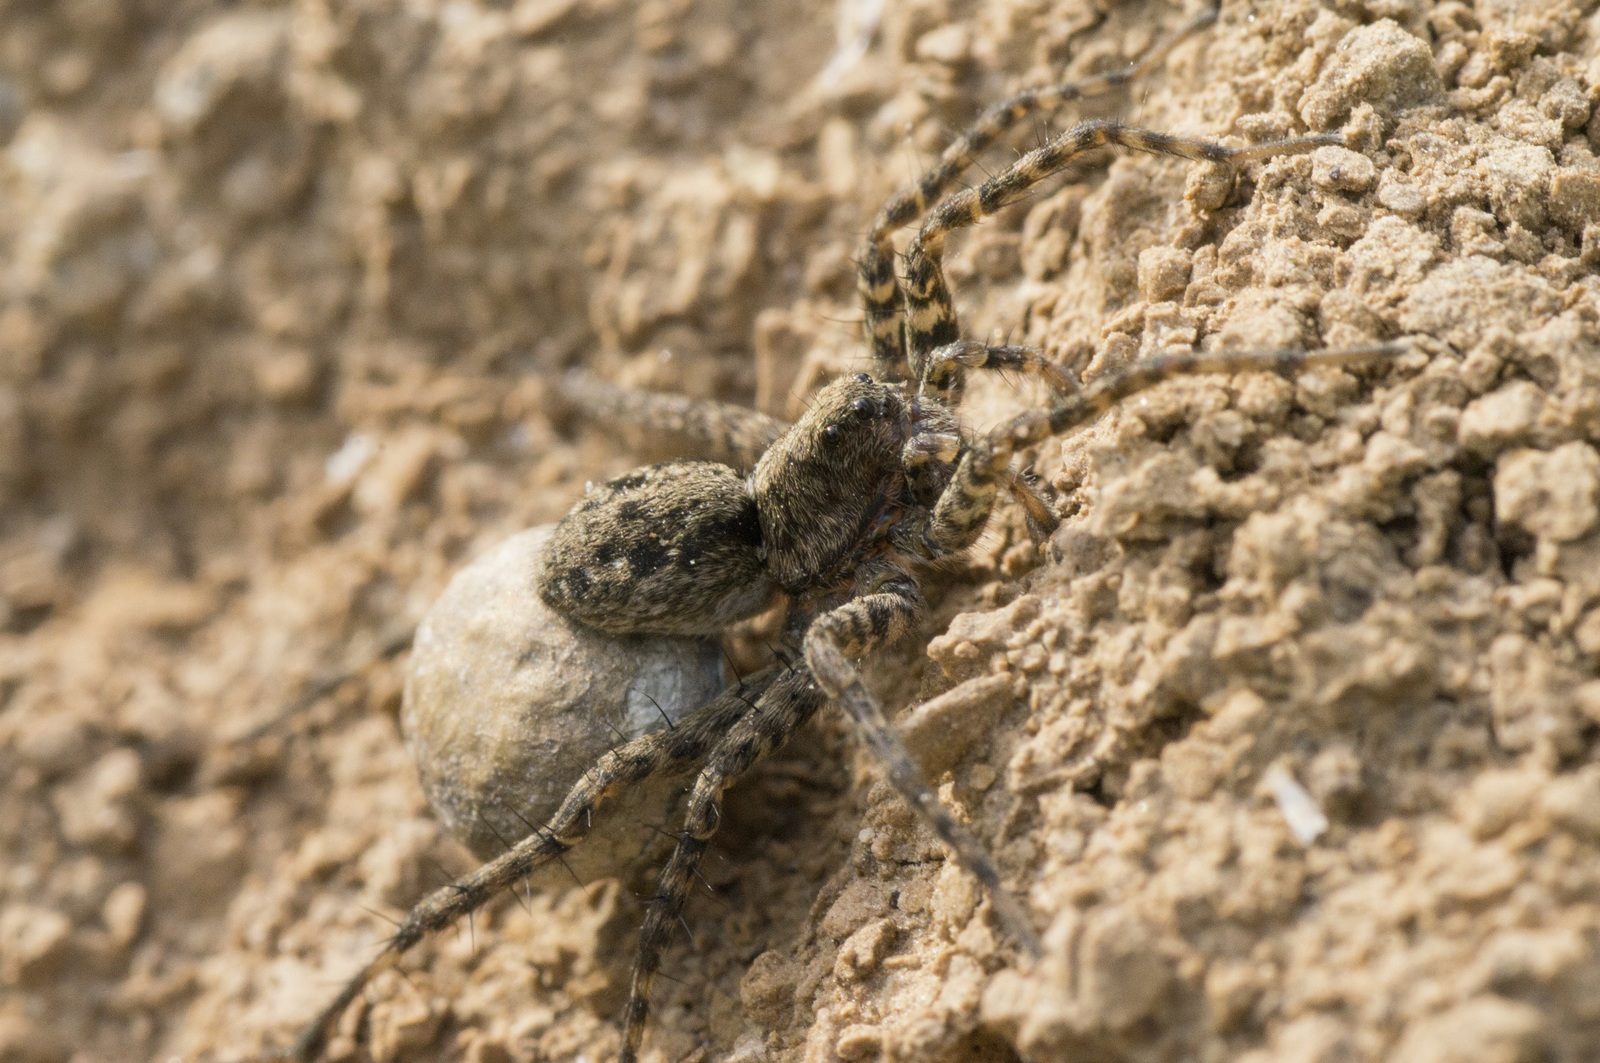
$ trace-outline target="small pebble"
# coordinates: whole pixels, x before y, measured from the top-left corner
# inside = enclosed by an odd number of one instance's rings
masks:
[[[1376,179],[1376,169],[1372,161],[1362,154],[1340,147],[1324,147],[1316,150],[1312,157],[1312,179],[1314,184],[1325,190],[1358,193],[1364,193],[1372,187]]]

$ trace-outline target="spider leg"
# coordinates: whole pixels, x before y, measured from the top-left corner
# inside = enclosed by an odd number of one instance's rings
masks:
[[[591,420],[637,426],[672,436],[679,443],[678,454],[716,461],[747,473],[767,448],[790,425],[759,412],[737,405],[643,391],[606,382],[576,369],[563,375],[556,384],[557,397],[574,411]]]
[[[972,369],[1022,372],[1044,381],[1058,397],[1077,393],[1079,386],[1076,380],[1038,348],[1016,345],[992,345],[973,340],[958,340],[934,350],[924,364],[919,386],[919,395],[935,397],[949,407],[957,404],[964,389],[965,371]],[[1013,467],[1005,481],[1007,489],[1023,508],[1031,538],[1036,542],[1046,541],[1059,526],[1060,516],[1047,493]],[[959,456],[953,452],[925,455],[912,449],[921,439],[915,439],[907,445],[906,465],[933,458],[954,461]]]
[[[942,273],[944,245],[949,232],[970,225],[1025,196],[1033,187],[1062,170],[1088,151],[1107,146],[1160,155],[1237,165],[1248,160],[1309,151],[1320,146],[1340,146],[1345,142],[1342,133],[1322,134],[1239,147],[1132,127],[1111,120],[1090,120],[1075,125],[1041,147],[1027,153],[1002,172],[978,186],[950,194],[935,207],[907,249],[905,275],[906,342],[910,368],[921,379],[932,351],[960,340],[952,299]]]
[[[908,374],[905,342],[899,318],[903,305],[894,266],[893,231],[914,221],[945,193],[984,151],[1030,115],[1050,113],[1075,100],[1100,95],[1140,77],[1159,65],[1177,44],[1216,23],[1217,6],[1214,2],[1125,68],[1073,82],[1025,91],[989,107],[964,134],[946,148],[938,162],[915,183],[893,196],[879,212],[858,256],[858,288],[865,314],[864,330],[872,349],[876,376],[883,380],[904,379]]]
[[[475,911],[499,892],[536,869],[559,858],[589,834],[592,813],[602,800],[623,788],[657,774],[685,770],[701,760],[751,709],[750,699],[759,698],[775,680],[779,669],[773,668],[746,679],[742,688],[725,692],[678,722],[673,728],[644,735],[607,753],[576,783],[546,826],[523,839],[507,852],[457,882],[433,892],[417,904],[377,956],[349,980],[337,996],[304,1027],[287,1054],[290,1059],[305,1063],[319,1055],[331,1026],[376,974],[387,968],[424,937]]]
[[[901,460],[909,478],[915,482],[924,471],[941,463],[956,464],[964,452],[964,442],[958,431],[934,431],[917,433],[902,447]],[[1005,481],[1007,488],[1025,511],[1030,534],[1035,541],[1047,540],[1059,525],[1060,518],[1048,497],[1019,470],[1011,468]],[[920,540],[916,534],[908,535],[905,525],[891,533],[895,542],[910,553],[926,560],[933,560],[936,555],[927,552],[919,547]]]
[[[957,340],[932,351],[924,363],[919,383],[919,395],[931,394],[950,405],[959,401],[966,369],[1022,372],[1043,380],[1057,395],[1067,395],[1078,391],[1078,383],[1044,352],[1034,347],[1011,345],[991,345],[972,340]]]
[[[1265,351],[1227,351],[1211,353],[1157,355],[1101,377],[1074,396],[1054,406],[1021,414],[971,443],[928,520],[913,533],[923,537],[918,552],[937,556],[965,548],[978,536],[992,508],[997,487],[1006,482],[1014,452],[1091,421],[1130,396],[1178,375],[1270,371],[1286,375],[1314,365],[1351,363],[1400,354],[1410,348],[1404,341],[1397,341],[1337,349]]]
[[[821,688],[846,711],[885,768],[891,783],[989,893],[994,911],[1007,932],[1032,956],[1041,955],[1041,945],[1024,908],[1003,886],[997,866],[981,842],[966,829],[939,800],[865,686],[857,667],[850,660],[902,635],[925,607],[917,581],[894,565],[883,563],[865,568],[858,582],[858,596],[819,616],[809,628],[804,643],[806,661]]]
[[[1023,508],[1027,527],[1031,538],[1036,543],[1041,543],[1049,539],[1060,525],[1061,517],[1051,499],[1054,492],[1048,494],[1014,467],[1009,469],[1005,484],[1012,496]]]
[[[662,952],[680,916],[702,857],[720,824],[722,793],[756,762],[778,749],[823,703],[823,697],[806,669],[779,665],[774,668],[782,672],[756,703],[756,707],[735,723],[712,749],[691,791],[683,827],[673,854],[661,874],[642,926],[625,1015],[620,1063],[634,1063],[643,1038],[653,984],[658,973]]]

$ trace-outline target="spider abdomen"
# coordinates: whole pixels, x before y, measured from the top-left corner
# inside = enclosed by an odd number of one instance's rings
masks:
[[[592,489],[559,524],[549,546],[541,594],[546,603],[572,619],[599,630],[621,634],[712,635],[768,606],[776,590],[763,565],[761,528],[754,501],[744,479],[730,467],[711,462],[679,461],[647,466]]]

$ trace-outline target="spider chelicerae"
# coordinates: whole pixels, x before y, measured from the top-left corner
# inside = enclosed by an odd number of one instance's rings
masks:
[[[1342,134],[1324,134],[1237,147],[1099,120],[1079,122],[977,186],[952,191],[980,154],[1024,119],[1120,85],[1154,66],[1179,41],[1216,21],[1215,9],[1203,12],[1126,69],[1077,82],[1022,93],[993,106],[945,150],[938,163],[881,208],[858,255],[858,281],[873,369],[824,386],[793,426],[741,407],[633,392],[574,375],[561,384],[566,401],[595,418],[651,424],[694,440],[719,461],[677,461],[648,466],[591,490],[560,523],[547,551],[542,597],[577,623],[618,635],[717,635],[787,599],[783,662],[751,676],[676,724],[614,748],[583,774],[549,822],[473,873],[421,900],[378,955],[305,1028],[289,1052],[302,1061],[317,1056],[334,1021],[377,973],[432,931],[444,928],[581,842],[602,799],[656,774],[697,771],[673,852],[647,905],[625,1013],[620,1060],[637,1059],[659,960],[719,819],[722,791],[829,702],[848,714],[899,792],[982,885],[1005,934],[1029,957],[1042,951],[1032,916],[1007,890],[988,850],[938,800],[864,684],[854,661],[905,634],[925,608],[916,572],[975,544],[1003,490],[1021,505],[1034,538],[1047,539],[1060,520],[1049,498],[1012,464],[1018,452],[1090,421],[1129,396],[1181,373],[1295,370],[1395,353],[1399,344],[1374,344],[1340,350],[1192,353],[1156,356],[1104,374],[1081,388],[1040,350],[962,340],[941,263],[947,236],[1012,203],[1095,148],[1109,147],[1229,165],[1345,143]],[[956,415],[968,370],[1014,370],[1041,378],[1054,390],[1054,404],[1020,414],[985,434],[965,431]],[[922,217],[898,270],[892,234]]]

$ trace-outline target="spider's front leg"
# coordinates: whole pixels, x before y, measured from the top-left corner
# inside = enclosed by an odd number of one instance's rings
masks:
[[[1116,121],[1094,120],[1081,122],[1028,153],[980,185],[947,195],[932,210],[907,249],[904,293],[906,320],[905,338],[909,363],[920,375],[935,350],[961,341],[954,306],[943,272],[946,237],[1023,198],[1037,185],[1065,169],[1088,152],[1106,146],[1156,155],[1237,166],[1249,161],[1308,152],[1322,146],[1342,146],[1346,140],[1341,133],[1318,134],[1235,148],[1209,140],[1174,135],[1128,126]],[[958,387],[959,366],[955,375],[949,387]]]
[[[1023,906],[1003,887],[997,866],[982,843],[961,825],[937,797],[864,684],[859,671],[849,658],[859,657],[905,633],[924,608],[923,596],[914,578],[896,566],[885,562],[863,569],[857,581],[857,597],[819,616],[808,630],[804,643],[805,660],[822,689],[847,712],[887,771],[890,782],[955,854],[960,863],[982,883],[1005,930],[1033,957],[1041,954],[1040,942]]]
[[[917,523],[906,521],[907,535],[917,535],[916,547],[924,553],[963,548],[976,538],[993,507],[996,490],[1012,476],[1010,464],[1013,453],[1093,421],[1129,397],[1175,377],[1205,373],[1227,374],[1265,371],[1288,375],[1313,366],[1350,364],[1399,355],[1411,349],[1404,340],[1318,350],[1225,351],[1153,356],[1100,378],[1079,393],[1051,407],[1021,414],[974,441],[965,451],[948,486],[927,517]]]
[[[971,340],[957,340],[934,349],[923,363],[917,387],[919,397],[952,407],[961,399],[967,370],[1015,371],[1043,381],[1057,398],[1078,392],[1077,381],[1038,348],[1016,345],[993,345]],[[1016,469],[1009,469],[1004,484],[1023,509],[1031,538],[1037,543],[1047,540],[1060,525],[1060,517],[1047,490],[1043,491]],[[919,432],[905,446],[902,458],[909,476],[915,477],[918,467],[933,462],[954,463],[960,458],[963,440],[954,426],[948,431]],[[924,520],[914,520],[897,530],[897,542],[903,550],[929,560],[969,546],[987,516],[987,509],[974,509],[972,537],[957,543],[947,537],[936,542],[927,533]]]
[[[901,288],[894,267],[893,231],[916,220],[950,190],[985,151],[1032,116],[1053,114],[1072,101],[1102,95],[1149,73],[1180,43],[1216,23],[1219,5],[1214,0],[1177,29],[1153,45],[1143,56],[1126,67],[1073,82],[1030,89],[993,104],[959,137],[946,147],[937,163],[910,186],[893,195],[876,217],[858,256],[858,287],[864,314],[864,331],[873,355],[876,376],[884,380],[897,380],[920,374],[922,349],[907,350]]]
[[[805,668],[777,665],[762,675],[777,673],[749,711],[722,736],[710,753],[691,791],[684,823],[673,854],[661,874],[642,927],[625,1016],[620,1063],[634,1063],[642,1041],[651,993],[663,950],[681,914],[693,878],[710,841],[719,826],[722,792],[757,762],[779,748],[822,704],[822,694]]]
[[[930,507],[945,493],[950,467],[959,463],[967,444],[953,415],[931,413],[937,410],[949,411],[944,402],[932,402],[923,406],[925,417],[902,448],[899,459],[917,504],[906,518],[892,529],[889,536],[897,551],[930,562],[969,546],[983,526],[981,519],[975,523],[969,538],[958,542],[950,537],[935,537],[929,534]],[[1008,469],[1003,483],[1025,512],[1029,532],[1035,543],[1049,539],[1061,522],[1047,490],[1042,490],[1018,469]],[[986,348],[980,344],[971,344],[974,351],[1025,350],[1032,365],[1050,364],[1040,353],[1027,348]]]
[[[933,350],[926,361],[918,384],[920,395],[932,394],[949,404],[959,400],[966,369],[981,369],[999,372],[1014,371],[1031,375],[1043,381],[1058,396],[1078,391],[1077,381],[1038,348],[1016,345],[992,345],[972,340],[959,340]]]

